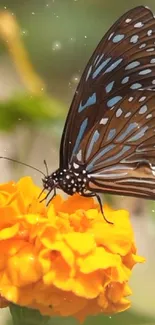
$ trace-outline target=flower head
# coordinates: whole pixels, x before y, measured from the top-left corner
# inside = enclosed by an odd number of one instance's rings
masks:
[[[58,194],[52,201],[47,208],[45,202],[39,203],[37,199],[41,189],[34,185],[30,177],[24,177],[18,183],[10,182],[0,186],[0,249],[1,253],[0,262],[0,291],[3,298],[14,303],[32,308],[39,309],[42,314],[67,316],[71,315],[82,321],[89,315],[95,315],[100,313],[109,314],[120,312],[130,307],[130,301],[126,298],[132,293],[128,283],[133,266],[139,262],[143,262],[144,258],[137,255],[133,232],[130,222],[128,212],[124,210],[114,211],[106,205],[103,207],[106,218],[114,224],[109,224],[104,220],[99,207],[92,198],[85,198],[76,194],[64,201]]]

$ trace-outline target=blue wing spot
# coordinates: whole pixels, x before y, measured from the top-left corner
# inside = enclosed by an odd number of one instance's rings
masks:
[[[115,140],[118,142],[123,141],[128,135],[128,134],[136,128],[137,128],[138,124],[135,122],[131,123],[130,123],[123,133]]]
[[[115,163],[116,159],[117,159],[124,155],[124,153],[128,151],[129,149],[130,151],[131,146],[129,146],[125,145],[120,152],[115,155],[114,155],[109,158],[105,160],[104,159],[104,163],[108,163],[114,161]]]
[[[148,126],[143,127],[140,131],[140,133],[139,131],[136,135],[132,136],[130,139],[129,138],[127,142],[131,142],[136,141],[143,137],[145,133],[148,128]]]
[[[88,159],[91,154],[93,147],[95,143],[95,141],[96,143],[100,135],[98,131],[99,130],[96,130],[93,135],[89,145],[88,150],[86,154],[86,159]]]
[[[112,43],[117,43],[121,41],[125,36],[124,34],[119,34],[115,36],[114,36],[112,40],[114,42]]]
[[[88,124],[88,118],[86,118],[82,123],[80,127],[80,128],[76,141],[75,145],[73,149],[72,155],[75,153],[79,146],[82,139],[84,133]]]
[[[115,147],[117,146],[115,144],[111,144],[107,146],[97,154],[91,162],[86,168],[87,171],[90,171],[93,167],[96,161],[101,158],[105,154],[110,151]]]
[[[86,77],[86,81],[87,81],[91,73],[92,69],[92,65],[91,65],[88,70]]]
[[[116,129],[111,129],[109,132],[108,136],[107,137],[107,141],[109,141],[114,138],[114,137],[116,134]]]
[[[107,73],[112,71],[121,63],[123,59],[121,59],[123,58],[119,59],[112,64],[111,64],[109,68],[106,69],[105,73]]]
[[[150,69],[146,69],[141,71],[140,70],[139,75],[145,75],[152,72],[152,70]]]
[[[133,35],[130,40],[130,43],[134,43],[133,44],[137,43],[137,42],[139,38],[139,36],[137,35]]]
[[[94,80],[97,76],[108,63],[111,59],[111,57],[102,62],[99,66],[95,71],[92,76],[92,77]]]
[[[107,106],[110,107],[111,107],[118,103],[122,98],[121,96],[116,96],[112,98],[107,102]]]
[[[107,94],[108,93],[112,90],[114,83],[114,81],[110,82],[105,88]]]
[[[80,103],[78,111],[79,112],[83,111],[84,109],[90,106],[95,104],[96,102],[96,93],[92,93],[94,94],[88,98],[87,102],[83,105],[81,104],[83,103]]]
[[[130,88],[134,90],[137,89],[141,88],[143,86],[139,83],[136,83],[132,85],[131,86]]]
[[[139,111],[139,114],[143,114],[146,113],[147,109],[147,106],[145,105],[141,107]]]
[[[123,78],[121,82],[123,84],[127,83],[129,81],[129,77],[128,76],[124,78]]]
[[[140,65],[140,62],[138,61],[133,61],[132,63],[128,64],[125,68],[125,70],[129,70],[134,68]]]

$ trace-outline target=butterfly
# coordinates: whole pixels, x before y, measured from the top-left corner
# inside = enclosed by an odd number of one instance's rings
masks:
[[[83,73],[72,102],[66,121],[62,136],[60,148],[60,164],[57,170],[43,179],[43,188],[48,190],[46,199],[53,190],[53,195],[51,199],[55,196],[57,187],[70,195],[77,193],[86,197],[97,197],[102,211],[101,201],[98,193],[105,193],[132,196],[142,198],[155,199],[155,19],[151,11],[147,7],[139,6],[130,10],[118,19],[105,35],[93,53]]]

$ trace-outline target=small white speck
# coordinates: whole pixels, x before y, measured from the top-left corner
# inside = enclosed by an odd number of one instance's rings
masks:
[[[70,179],[70,175],[66,175],[66,179]]]
[[[62,48],[62,44],[58,41],[54,41],[52,44],[52,49],[53,51],[57,51],[61,49]]]
[[[74,192],[76,192],[76,188],[75,187],[71,190]]]
[[[155,85],[155,80],[152,80],[152,84]]]
[[[129,100],[127,101],[131,102],[134,98],[133,97],[129,97]]]
[[[35,15],[35,12],[32,12],[32,15]]]

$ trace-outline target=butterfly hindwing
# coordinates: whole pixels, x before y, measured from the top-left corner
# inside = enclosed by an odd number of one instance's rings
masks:
[[[71,105],[66,122],[62,138],[60,152],[60,167],[67,168],[79,150],[81,143],[86,136],[100,120],[106,116],[112,119],[113,113],[112,108],[120,104],[128,94],[132,97],[132,93],[140,89],[155,88],[155,82],[155,20],[150,10],[141,6],[127,12],[113,25],[103,38],[94,52],[85,69]]]
[[[87,134],[81,143],[79,150],[76,157],[74,156],[72,163],[78,165],[84,165],[89,176],[89,190],[93,191],[110,193],[142,197],[155,198],[155,111],[155,91],[151,90],[134,91],[132,98],[129,94],[122,100],[120,104],[116,104],[111,111],[102,117]]]

